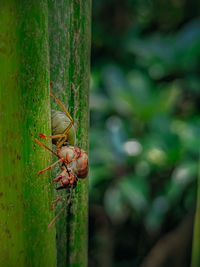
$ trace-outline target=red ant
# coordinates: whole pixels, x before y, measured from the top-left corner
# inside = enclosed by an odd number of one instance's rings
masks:
[[[77,184],[78,178],[86,178],[88,171],[88,157],[85,151],[79,147],[73,146],[75,141],[75,131],[73,125],[73,120],[67,110],[52,92],[49,93],[53,96],[61,108],[64,110],[65,114],[58,111],[54,111],[54,115],[52,118],[52,128],[53,136],[47,136],[40,134],[41,138],[49,138],[55,140],[57,140],[56,145],[56,153],[42,143],[37,139],[34,140],[48,150],[58,158],[58,160],[50,166],[40,171],[39,170],[39,174],[51,169],[58,163],[62,171],[60,175],[54,179],[54,182],[60,182],[61,186],[55,189],[58,190],[69,188],[70,189],[70,193],[67,201],[67,205],[69,205],[71,201],[72,193]],[[50,223],[48,227],[49,229],[55,221],[60,215],[65,208],[64,206]],[[54,204],[61,200],[61,197],[59,197],[50,204],[52,209]],[[67,142],[67,144],[64,143]]]

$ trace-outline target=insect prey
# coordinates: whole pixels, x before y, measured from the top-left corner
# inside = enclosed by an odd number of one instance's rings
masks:
[[[64,106],[54,94],[51,91],[50,94],[56,101],[61,108],[65,113],[58,111],[52,111],[52,136],[46,136],[41,133],[39,137],[46,138],[50,138],[56,145],[56,152],[55,152],[46,146],[37,139],[35,139],[37,143],[44,147],[57,157],[57,161],[48,167],[44,169],[39,171],[39,174],[51,169],[58,163],[61,170],[61,173],[55,178],[52,180],[56,183],[60,183],[60,186],[55,189],[59,190],[67,188],[69,189],[69,194],[66,205],[62,208],[49,224],[47,228],[50,228],[63,211],[66,206],[70,204],[73,190],[76,186],[79,178],[82,179],[86,178],[88,173],[88,157],[85,151],[79,147],[75,146],[76,138],[75,129],[73,125],[73,120],[71,116],[67,110]],[[52,210],[54,205],[63,198],[59,197],[51,203]]]

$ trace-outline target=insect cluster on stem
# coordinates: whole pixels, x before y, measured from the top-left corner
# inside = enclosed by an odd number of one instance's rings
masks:
[[[56,142],[56,152],[55,152],[46,146],[37,139],[34,140],[49,151],[56,156],[58,160],[48,167],[40,171],[39,170],[39,174],[51,169],[58,163],[61,170],[61,172],[58,177],[54,178],[54,182],[59,182],[60,186],[55,189],[58,190],[69,188],[70,192],[67,202],[67,206],[70,204],[73,190],[76,186],[79,178],[82,179],[87,177],[88,171],[88,157],[85,151],[79,147],[75,146],[76,137],[75,130],[73,124],[73,120],[71,116],[64,106],[52,92],[49,93],[55,99],[59,106],[63,109],[65,113],[58,111],[52,110],[52,136],[46,136],[41,133],[40,137],[44,138],[48,138],[52,139],[55,144]],[[55,221],[60,215],[66,206],[65,205],[58,213],[55,217],[50,223],[48,227],[49,229]],[[59,196],[56,200],[52,201],[51,205],[52,209],[54,204],[61,200]]]

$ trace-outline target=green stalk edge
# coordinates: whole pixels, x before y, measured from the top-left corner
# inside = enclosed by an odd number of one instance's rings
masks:
[[[198,180],[197,198],[196,212],[195,217],[194,228],[193,235],[193,239],[192,254],[191,267],[199,267],[200,265],[200,161],[199,163]]]
[[[80,1],[69,0],[57,1],[49,0],[49,35],[50,57],[50,79],[52,83],[52,91],[67,107],[74,120],[74,124],[76,131],[76,136],[77,140],[76,145],[87,151],[88,151],[89,108],[89,88],[90,66],[91,19],[91,0],[78,0]],[[61,216],[56,222],[57,240],[57,261],[59,267],[68,266],[72,267],[79,266],[84,267],[88,266],[88,178],[78,181],[78,184],[74,191],[71,206]],[[59,109],[54,100],[52,98],[52,109]],[[61,193],[66,195],[66,192]]]
[[[0,31],[1,35],[0,54],[0,164],[0,229],[0,262],[1,266],[38,266],[56,267],[56,259],[55,226],[49,232],[47,229],[48,224],[54,215],[50,210],[49,205],[52,198],[52,194],[50,174],[47,172],[38,177],[38,171],[48,166],[51,162],[51,156],[49,152],[35,142],[34,138],[38,138],[40,131],[50,135],[49,65],[48,32],[48,20],[47,16],[48,10],[47,1],[43,0],[11,0],[3,1],[0,1]],[[46,145],[50,146],[50,142],[44,141]]]

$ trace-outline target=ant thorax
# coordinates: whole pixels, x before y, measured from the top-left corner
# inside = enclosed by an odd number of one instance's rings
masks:
[[[69,164],[76,160],[76,151],[73,146],[62,146],[59,152],[60,159],[61,158],[66,162],[64,163]]]

